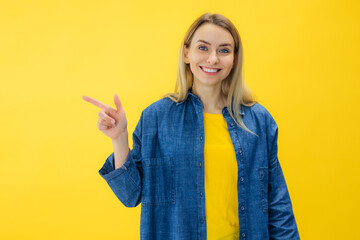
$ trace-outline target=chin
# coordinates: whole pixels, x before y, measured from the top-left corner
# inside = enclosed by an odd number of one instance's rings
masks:
[[[208,86],[215,86],[223,81],[219,80],[214,80],[204,79],[200,79],[202,80],[197,80],[197,81],[199,85]]]

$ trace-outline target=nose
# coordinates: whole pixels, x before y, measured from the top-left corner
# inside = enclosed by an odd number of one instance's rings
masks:
[[[209,56],[207,60],[208,64],[217,64],[219,62],[219,58],[218,58],[216,50],[214,51],[212,51]]]

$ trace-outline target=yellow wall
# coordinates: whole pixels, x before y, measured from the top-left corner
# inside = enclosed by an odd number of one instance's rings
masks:
[[[359,169],[360,150],[359,105],[360,3],[356,0],[340,1],[302,0],[242,1],[236,0],[208,1],[120,1],[71,0],[63,1],[22,1],[0,0],[0,193],[0,239],[127,239],[139,239],[140,208],[125,208],[97,172],[112,151],[111,141],[96,128],[98,108],[82,100],[82,95],[88,95],[114,107],[113,96],[118,93],[127,114],[129,132],[132,133],[143,109],[174,88],[179,46],[185,31],[194,20],[204,12],[220,13],[230,18],[238,28],[242,38],[244,49],[244,77],[260,103],[270,111],[279,126],[279,157],[289,189],[301,239],[359,239],[360,190]]]

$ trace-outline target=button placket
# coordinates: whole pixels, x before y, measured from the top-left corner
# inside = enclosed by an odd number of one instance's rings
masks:
[[[204,171],[202,167],[202,164],[204,160],[204,142],[205,138],[204,134],[204,121],[202,113],[203,112],[203,108],[202,104],[199,99],[196,99],[197,110],[198,114],[198,119],[197,117],[199,127],[197,128],[196,135],[199,139],[195,145],[195,156],[198,162],[199,166],[197,176],[197,181],[198,197],[197,195],[198,200],[198,204],[197,206],[199,211],[198,216],[198,220],[201,227],[198,228],[199,239],[204,239],[206,235],[206,226],[203,224],[206,220],[205,204],[204,179]]]

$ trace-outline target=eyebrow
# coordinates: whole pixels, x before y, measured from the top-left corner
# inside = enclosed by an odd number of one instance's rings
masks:
[[[221,44],[218,46],[231,46],[232,48],[232,45],[228,43],[223,43],[225,44]],[[196,42],[202,42],[206,44],[211,45],[210,43],[203,40],[199,40]]]

